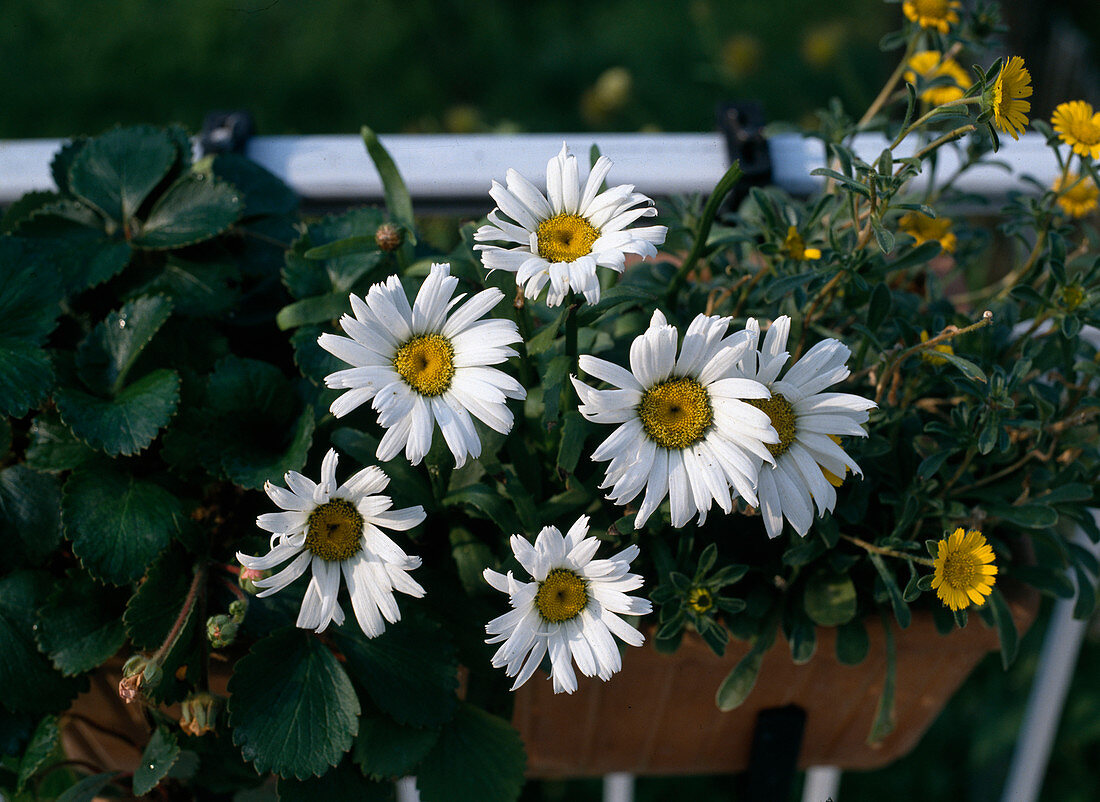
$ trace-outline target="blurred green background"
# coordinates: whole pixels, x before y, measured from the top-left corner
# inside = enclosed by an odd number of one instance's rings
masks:
[[[787,0],[778,14],[775,4],[747,1],[610,0],[603,2],[510,3],[503,0],[468,0],[444,3],[421,0],[227,0],[82,2],[78,0],[4,0],[0,44],[6,67],[0,75],[0,139],[94,133],[114,124],[181,122],[195,130],[209,110],[240,108],[252,111],[263,134],[354,132],[366,122],[379,131],[468,131],[509,128],[531,131],[608,130],[711,130],[717,101],[750,98],[762,101],[770,117],[797,121],[835,94],[851,105],[868,104],[891,65],[876,43],[901,18],[900,7],[875,0],[851,0],[843,4]]]
[[[354,2],[350,0],[117,0],[4,0],[0,18],[0,139],[94,134],[115,124],[179,122],[196,131],[210,110],[245,109],[254,113],[260,134],[353,133],[365,122],[381,132],[711,130],[717,103],[732,100],[760,100],[769,119],[813,125],[813,112],[835,95],[854,113],[869,103],[894,63],[877,48],[880,37],[901,24],[900,5],[873,0],[786,0],[780,4],[749,0],[622,0],[516,3],[499,0]],[[1044,627],[1041,621],[1026,638],[1019,662],[1007,673],[992,655],[955,698],[914,753],[883,771],[844,775],[840,799],[997,801]],[[1024,55],[1037,85],[1033,111],[1044,116],[1060,100],[1082,98],[1100,106],[1095,48],[1100,28],[1100,5],[1093,0],[1013,1],[1003,11],[1012,30],[1004,51]],[[1095,624],[1085,645],[1044,787],[1043,802],[1090,802],[1100,798],[1100,632]],[[639,781],[637,802],[660,802],[687,794],[696,802],[736,799],[733,779],[725,777]],[[599,800],[599,782],[529,783],[523,799],[543,802]]]

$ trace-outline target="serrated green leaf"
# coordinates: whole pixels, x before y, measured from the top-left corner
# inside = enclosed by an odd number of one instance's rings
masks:
[[[290,338],[294,351],[294,361],[303,375],[317,386],[325,387],[324,380],[326,376],[338,370],[347,368],[347,364],[319,346],[317,340],[323,330],[317,326],[302,326]],[[332,391],[335,398],[338,391]]]
[[[166,175],[177,157],[177,149],[165,131],[148,126],[141,126],[114,130],[88,141],[75,156],[69,171],[69,189],[112,219],[128,225],[147,197]]]
[[[75,389],[60,390],[54,395],[57,406],[64,422],[86,443],[113,456],[136,454],[148,447],[173,416],[179,403],[180,379],[174,371],[160,368],[126,387],[112,399],[102,399]]]
[[[54,370],[48,355],[38,346],[6,338],[0,338],[0,414],[23,417],[45,400],[54,383]]]
[[[852,620],[856,613],[857,607],[856,589],[849,574],[839,574],[824,569],[813,574],[808,581],[804,593],[804,607],[807,615],[817,624],[823,626],[838,626]]]
[[[180,566],[186,564],[187,558],[181,547],[177,544],[163,554],[149,569],[144,579],[128,602],[123,618],[127,634],[136,647],[147,650],[156,649],[164,641],[185,601],[191,581],[190,574],[180,570]]]
[[[103,394],[118,392],[124,384],[127,374],[142,351],[172,313],[172,302],[163,296],[142,296],[126,303],[118,311],[110,313],[81,345],[77,354],[77,364],[81,377],[90,388]]]
[[[104,465],[76,470],[64,485],[62,511],[66,537],[72,540],[74,552],[93,576],[113,584],[126,584],[141,577],[150,563],[164,550],[178,532],[183,518],[183,507],[178,499],[158,485]]]
[[[56,798],[56,802],[92,802],[111,782],[118,774],[118,771],[87,776]]]
[[[444,727],[436,744],[418,770],[417,787],[424,802],[515,802],[523,786],[526,755],[519,735],[509,723],[468,703],[462,703],[451,722]]]
[[[27,193],[6,208],[0,220],[0,232],[7,234],[13,232],[20,222],[28,218],[35,212],[60,200],[61,196],[55,192],[43,191],[33,191]]]
[[[154,732],[142,755],[141,761],[133,774],[133,793],[138,796],[144,796],[159,784],[179,758],[181,750],[176,738],[165,725],[160,725]]]
[[[65,709],[83,685],[75,679],[64,677],[53,669],[46,657],[38,651],[33,635],[37,610],[44,603],[51,584],[46,575],[28,571],[17,571],[0,579],[0,704],[14,712],[55,712]]]
[[[434,726],[451,719],[457,703],[457,666],[452,645],[439,628],[414,619],[389,625],[383,634],[374,638],[364,637],[354,621],[339,630],[334,637],[347,658],[347,670],[359,686],[366,691],[376,706],[400,724],[415,726]],[[416,666],[416,671],[410,671],[408,666]]]
[[[41,209],[19,224],[18,234],[27,241],[27,261],[36,265],[38,271],[44,267],[58,271],[64,291],[70,296],[107,281],[122,271],[130,262],[132,251],[128,243],[117,234],[111,235],[104,230],[104,221],[94,211],[74,201],[62,201]]]
[[[47,714],[38,724],[24,752],[19,764],[16,789],[17,793],[21,792],[27,782],[46,762],[58,747],[60,739],[60,733],[57,716]]]
[[[395,798],[394,784],[377,782],[367,778],[359,771],[351,761],[345,760],[339,766],[326,772],[323,776],[301,780],[283,777],[278,780],[277,793],[279,802],[318,802],[318,800],[356,800],[356,802],[387,802]]]
[[[443,500],[444,506],[469,506],[495,523],[503,532],[511,534],[522,532],[523,527],[509,499],[483,484],[478,483],[450,493]]]
[[[175,314],[193,317],[217,317],[230,313],[238,303],[240,295],[237,285],[240,280],[240,272],[234,263],[227,261],[194,261],[172,254],[167,259],[161,271],[137,290],[140,295],[162,295],[171,300]]]
[[[16,546],[30,563],[39,563],[45,560],[60,542],[60,488],[55,477],[33,471],[22,465],[15,465],[0,471],[0,535],[9,547]]]
[[[384,213],[378,209],[360,208],[339,215],[326,218],[309,226],[306,233],[297,239],[286,253],[282,275],[284,284],[296,300],[341,290],[346,295],[354,284],[380,266],[393,263],[379,251],[352,253],[334,257],[320,262],[306,258],[304,254],[314,248],[359,236],[374,236],[377,229],[386,219]]]
[[[36,471],[56,473],[74,469],[94,455],[94,450],[78,439],[55,413],[46,413],[35,418],[30,428],[29,434],[30,442],[25,455],[27,466]]]
[[[53,370],[49,358],[40,348],[54,329],[60,310],[61,291],[58,274],[51,265],[40,267],[27,258],[29,246],[27,240],[0,236],[0,413],[20,418],[42,400],[52,384]]]
[[[213,158],[212,169],[214,176],[225,180],[243,195],[242,218],[246,218],[269,215],[291,215],[297,210],[299,202],[297,195],[279,178],[248,158],[234,153],[220,153]]]
[[[314,427],[313,411],[301,403],[294,385],[273,364],[231,356],[219,361],[206,384],[204,413],[188,420],[188,426],[174,425],[177,442],[173,443],[173,456],[177,449],[205,448],[214,461],[219,460],[226,475],[236,484],[249,489],[261,489],[265,481],[279,478],[289,470],[300,470],[305,463]]]
[[[58,587],[38,613],[37,642],[57,669],[67,676],[74,676],[99,666],[118,651],[125,641],[126,635],[119,613],[123,606],[125,595],[120,596],[117,590],[97,583],[82,573],[70,578]]]
[[[401,725],[387,717],[364,715],[360,720],[359,734],[351,757],[364,773],[385,778],[396,778],[412,773],[437,742],[441,730],[437,728],[419,728]]]
[[[192,173],[183,176],[160,197],[140,229],[140,233],[131,239],[133,247],[155,250],[176,249],[206,241],[224,232],[239,219],[242,206],[237,189],[221,181],[207,179],[201,174]]]
[[[238,661],[228,687],[230,697],[228,705],[234,743],[241,748],[242,757],[262,773],[271,771],[283,776],[301,779],[325,773],[329,767],[337,765],[357,734],[360,705],[348,676],[329,650],[311,634],[289,627],[255,643],[247,655]]]

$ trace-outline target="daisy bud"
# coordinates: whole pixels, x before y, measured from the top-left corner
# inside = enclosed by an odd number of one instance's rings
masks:
[[[229,606],[229,614],[232,621],[238,624],[242,623],[248,608],[247,600],[241,599],[232,602]]]
[[[196,737],[214,731],[222,700],[218,697],[208,692],[199,692],[191,695],[181,703],[180,729],[185,732]]]
[[[270,576],[271,572],[267,570],[244,568],[243,566],[240,571],[238,583],[240,588],[250,595],[256,595],[263,589],[255,585],[256,581],[264,579]]]
[[[223,614],[219,614],[209,618],[206,626],[207,636],[212,647],[216,649],[223,648],[232,644],[236,637],[239,626],[238,622]]]
[[[392,223],[384,223],[376,229],[375,238],[376,245],[383,251],[390,252],[397,250],[402,243],[403,239],[402,231],[398,227]]]
[[[163,671],[158,663],[142,655],[133,655],[123,666],[123,679],[119,682],[118,694],[123,701],[128,704],[136,700],[143,692],[156,688],[160,683],[163,677]]]

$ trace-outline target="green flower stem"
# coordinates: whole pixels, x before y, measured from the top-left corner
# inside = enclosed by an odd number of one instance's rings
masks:
[[[563,323],[565,342],[565,353],[569,360],[568,375],[575,375],[578,370],[578,311],[580,303],[572,303],[567,312]],[[569,408],[574,391],[572,384],[568,378],[562,382],[560,404],[560,409],[562,413]]]
[[[199,592],[203,584],[207,569],[205,564],[200,564],[196,569],[187,595],[177,617],[163,643],[149,660],[158,664],[162,663],[176,643],[192,611],[199,596]]]
[[[970,96],[961,98],[941,104],[931,110],[923,115],[900,132],[890,146],[890,150],[894,150],[908,135],[939,114],[943,109],[967,105],[980,104],[983,98],[976,96]]]
[[[520,357],[519,364],[521,382],[525,388],[533,387],[536,383],[536,373],[527,350],[527,344],[532,336],[532,326],[530,313],[526,306],[525,299],[521,285],[517,285],[516,294],[512,305],[515,312],[515,321],[522,339],[518,345]]]
[[[1026,262],[1019,268],[1012,271],[1003,278],[999,284],[999,292],[995,295],[995,300],[1003,300],[1017,284],[1023,282],[1035,266],[1041,254],[1045,247],[1049,228],[1049,215],[1043,221],[1034,246]]]
[[[866,110],[856,126],[856,130],[862,129],[878,112],[890,97],[895,87],[901,78],[908,65],[909,58],[915,51],[919,35],[919,33],[909,38],[905,53],[877,96]]]
[[[841,538],[850,542],[871,553],[910,561],[930,567],[934,566],[933,560],[926,558],[888,548],[875,545],[856,537],[844,534],[840,534]]]
[[[739,162],[735,162],[722,177],[708,199],[701,217],[692,249],[669,284],[666,293],[666,299],[670,302],[674,300],[677,293],[684,283],[688,274],[694,269],[705,248],[709,233],[721,203],[743,175]]]
[[[921,159],[938,148],[947,143],[958,139],[970,132],[976,130],[976,124],[967,124],[951,131],[938,138],[920,150],[915,154],[915,158]],[[930,182],[932,181],[930,176]]]
[[[991,324],[993,320],[992,312],[986,311],[981,319],[975,323],[962,328],[952,325],[947,326],[937,335],[924,342],[919,343],[901,352],[898,356],[883,372],[877,383],[875,399],[876,403],[880,401],[892,376],[906,359],[923,350],[929,350],[941,343],[963,334],[977,330]]]

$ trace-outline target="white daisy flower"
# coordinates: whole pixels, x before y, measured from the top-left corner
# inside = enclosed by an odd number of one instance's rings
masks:
[[[648,330],[634,340],[630,349],[630,370],[591,356],[581,355],[578,366],[591,376],[607,382],[617,389],[599,391],[573,378],[580,401],[579,411],[591,422],[621,425],[592,455],[594,461],[611,460],[601,488],[611,487],[610,500],[624,505],[646,490],[635,523],[640,528],[666,497],[670,498],[672,525],[681,528],[696,512],[702,524],[713,500],[728,514],[734,508],[730,488],[752,505],[757,506],[755,487],[760,462],[772,460],[766,444],[779,442],[768,417],[743,399],[767,399],[771,393],[761,383],[734,375],[733,367],[751,348],[746,331],[726,336],[730,319],[699,314],[689,326],[677,357],[678,329],[668,324],[661,311],[654,311]]]
[[[368,638],[384,632],[384,620],[394,624],[402,617],[394,595],[395,590],[420,599],[425,590],[407,574],[421,565],[420,557],[408,555],[380,529],[406,531],[426,519],[423,506],[392,510],[392,498],[380,494],[390,480],[380,468],[372,466],[361,470],[338,487],[334,475],[339,455],[330,449],[323,460],[320,484],[290,470],[284,477],[288,489],[265,482],[265,493],[285,512],[260,514],[256,525],[272,534],[269,553],[257,558],[237,552],[237,560],[248,569],[266,570],[291,559],[290,565],[266,579],[255,580],[255,586],[265,589],[258,596],[271,596],[298,578],[312,564],[312,574],[297,620],[297,626],[321,632],[332,622],[342,624],[345,617],[337,599],[343,572],[357,621]]]
[[[819,516],[834,509],[836,501],[835,486],[840,486],[847,469],[862,475],[859,467],[840,446],[840,435],[867,436],[863,427],[876,403],[853,394],[821,392],[826,388],[844,380],[851,374],[846,364],[850,350],[836,339],[826,339],[816,344],[788,369],[782,379],[777,378],[790,357],[786,347],[791,318],[783,315],[769,327],[762,348],[758,349],[760,329],[756,319],[748,319],[746,327],[753,347],[737,365],[739,374],[762,383],[771,390],[771,398],[748,402],[768,414],[779,436],[779,443],[767,446],[774,460],[760,469],[758,488],[760,507],[768,534],[773,538],[781,534],[784,517],[802,537],[813,523],[815,502]]]
[[[474,234],[479,243],[509,243],[505,245],[481,244],[473,246],[482,252],[483,265],[490,271],[499,269],[514,273],[527,298],[535,300],[549,281],[550,286],[546,302],[550,307],[560,305],[570,290],[583,296],[592,305],[600,300],[600,286],[595,272],[598,265],[622,273],[627,252],[652,258],[668,232],[665,226],[626,228],[638,219],[657,215],[650,198],[634,191],[634,185],[619,185],[600,193],[600,188],[613,163],[602,155],[592,167],[582,192],[576,159],[563,144],[561,152],[547,163],[547,195],[512,168],[506,174],[507,188],[494,180],[489,193],[498,205],[488,216],[489,222]]]
[[[451,299],[459,280],[449,274],[449,264],[433,264],[411,307],[397,275],[371,287],[365,298],[349,297],[354,316],[344,314],[340,323],[348,337],[324,333],[318,339],[320,346],[354,367],[327,375],[327,387],[348,390],[333,402],[329,410],[339,419],[372,398],[379,424],[387,430],[378,445],[377,458],[383,462],[394,458],[401,449],[413,465],[419,464],[430,449],[436,424],[460,468],[469,456],[478,458],[482,447],[471,416],[504,435],[513,427],[513,415],[505,399],[525,399],[526,392],[516,379],[491,366],[517,354],[509,345],[522,340],[514,321],[502,319],[480,319],[504,297],[496,287],[480,291],[455,311],[450,311],[465,295]]]
[[[630,563],[640,554],[637,545],[631,545],[610,559],[593,560],[601,541],[588,535],[589,516],[581,516],[563,537],[557,527],[547,526],[540,531],[533,546],[521,535],[512,535],[511,546],[517,560],[534,581],[518,581],[509,570],[506,576],[487,567],[482,574],[493,588],[509,594],[512,610],[486,624],[487,643],[503,643],[492,658],[492,666],[505,668],[507,676],[516,676],[513,691],[530,678],[548,652],[550,656],[554,692],[573,693],[578,687],[572,664],[573,660],[584,676],[597,676],[606,681],[621,668],[621,657],[612,635],[633,646],[641,646],[645,636],[619,616],[649,614],[653,607],[648,599],[626,595],[642,586],[643,577],[629,573]]]

